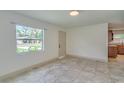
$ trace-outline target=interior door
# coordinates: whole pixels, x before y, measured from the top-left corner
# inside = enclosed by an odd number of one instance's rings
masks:
[[[59,48],[59,58],[63,58],[66,54],[66,32],[62,31],[59,31],[59,46],[58,44]]]

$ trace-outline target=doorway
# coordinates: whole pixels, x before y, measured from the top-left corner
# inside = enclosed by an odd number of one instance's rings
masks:
[[[65,57],[66,53],[66,32],[62,31],[59,31],[59,46],[58,44],[59,50],[59,57],[60,59],[64,57]]]
[[[112,62],[124,62],[124,29],[122,29],[123,27],[123,25],[120,29],[120,24],[118,25],[116,23],[116,26],[119,26],[118,28],[116,27],[117,28],[114,27],[115,25],[113,27],[112,23],[110,28],[109,26],[108,37],[108,53],[109,61]]]

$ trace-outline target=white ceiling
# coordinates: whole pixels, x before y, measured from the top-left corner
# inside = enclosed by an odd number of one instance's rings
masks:
[[[57,25],[64,28],[68,28],[80,26],[92,25],[94,24],[105,23],[105,22],[117,24],[118,23],[124,24],[124,11],[122,10],[82,10],[78,11],[81,13],[77,16],[70,16],[69,13],[71,11],[67,10],[15,10],[14,12],[18,13],[19,14],[31,17],[39,20],[48,22],[49,23]]]

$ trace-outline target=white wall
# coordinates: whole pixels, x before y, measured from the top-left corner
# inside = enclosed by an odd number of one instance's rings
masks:
[[[16,14],[15,14],[8,12],[4,11],[0,11],[0,76],[1,76],[14,71],[25,68],[26,67],[42,62],[44,62],[51,59],[58,57],[58,31],[63,29],[58,27],[47,23],[41,22],[37,20]],[[33,53],[34,52],[19,54],[16,53],[16,41],[15,24],[11,24],[11,22],[19,23],[22,24],[33,27],[38,28],[42,28],[44,27],[48,29],[49,30],[45,31],[45,51],[43,52],[41,51]]]
[[[80,56],[88,58],[96,59],[101,60],[107,62],[108,60],[108,24],[106,23],[103,24],[93,25],[92,26],[80,27],[75,28],[67,29],[67,45],[66,43],[67,47],[67,54],[73,55]]]

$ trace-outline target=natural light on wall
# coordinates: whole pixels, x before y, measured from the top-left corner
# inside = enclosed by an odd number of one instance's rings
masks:
[[[28,52],[32,52],[44,50],[44,29],[40,29],[24,26],[20,25],[16,25],[16,45],[17,43],[16,48],[17,46],[16,52],[19,53]]]

